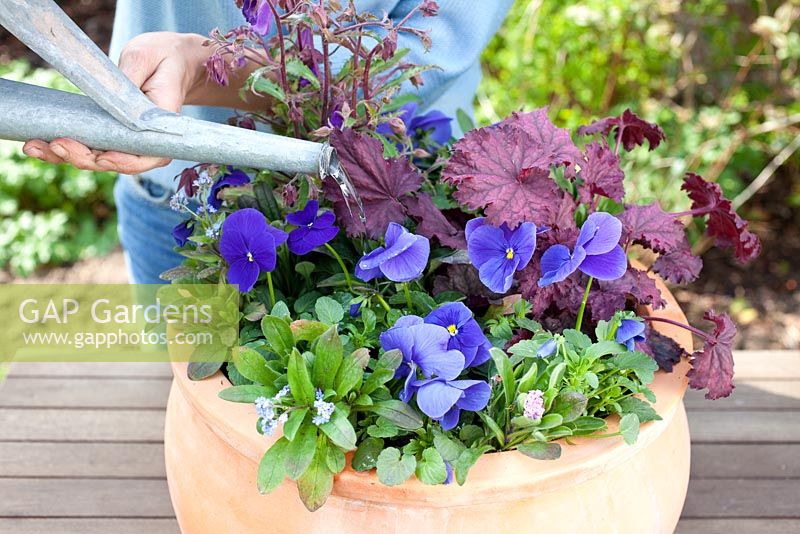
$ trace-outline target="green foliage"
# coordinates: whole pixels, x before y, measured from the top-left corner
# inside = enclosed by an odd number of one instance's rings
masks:
[[[83,171],[66,164],[54,165],[25,156],[21,151],[21,143],[0,141],[0,268],[8,268],[17,275],[29,275],[40,265],[58,265],[108,253],[117,245],[115,218],[113,212],[113,194],[114,174]],[[32,69],[23,60],[0,65],[0,77],[67,91],[75,92],[75,88],[55,71],[44,69]]]

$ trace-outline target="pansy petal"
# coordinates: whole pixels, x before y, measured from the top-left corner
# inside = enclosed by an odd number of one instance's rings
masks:
[[[430,139],[441,145],[445,145],[452,137],[452,119],[440,111],[435,110],[423,115],[412,119],[409,124],[409,130],[416,131],[416,130],[431,131]]]
[[[438,419],[444,416],[456,403],[463,394],[462,390],[449,386],[445,381],[432,381],[418,388],[416,398],[417,404],[422,412],[434,419]]]
[[[398,235],[392,242],[391,246],[387,243],[387,247],[379,247],[369,254],[363,257],[359,262],[360,266],[365,269],[371,269],[379,266],[389,260],[403,253],[417,242],[418,236],[406,232]]]
[[[478,270],[489,260],[495,258],[505,258],[508,246],[503,231],[499,228],[488,225],[484,225],[473,230],[468,241],[468,254],[471,262]]]
[[[458,424],[460,416],[460,408],[456,405],[451,408],[443,417],[438,420],[443,430],[446,431],[450,430],[456,427]],[[450,483],[452,483],[452,467],[449,471]],[[450,465],[447,461],[446,464],[446,468]],[[448,483],[446,479],[445,484]]]
[[[571,255],[568,248],[564,245],[556,244],[547,249],[542,256],[541,263],[542,276],[538,282],[539,287],[543,287],[550,284],[562,281],[574,272],[580,263],[585,257],[585,253],[582,248],[576,248],[575,253]]]
[[[425,323],[421,317],[414,315],[407,315],[399,318],[394,324],[393,328],[405,328],[416,325]]]
[[[590,215],[584,225],[589,224],[593,225],[595,229],[593,234],[590,239],[580,244],[585,250],[587,255],[595,255],[607,253],[617,246],[621,237],[622,227],[621,221],[609,213],[601,212],[597,212]],[[581,234],[583,237],[583,228]]]
[[[313,250],[317,245],[312,235],[312,228],[306,226],[302,226],[290,231],[287,244],[289,250],[294,254],[300,256],[307,254]]]
[[[476,229],[484,225],[485,223],[485,217],[478,217],[471,220],[466,223],[465,232],[465,237],[467,241],[469,241],[471,233]]]
[[[456,378],[463,370],[465,366],[465,360],[463,355],[460,351],[454,350],[447,350],[439,352],[421,352],[415,348],[414,360],[422,370],[425,376],[435,376],[450,380]]]
[[[508,259],[504,256],[491,258],[482,265],[479,270],[479,277],[482,283],[488,288],[495,293],[506,293],[510,288],[513,282],[513,276],[517,268],[519,262],[518,258]]]
[[[470,362],[469,366],[473,367],[478,366],[484,363],[489,360],[491,356],[489,352],[493,345],[487,340],[477,349],[475,356],[471,362]]]
[[[414,337],[409,328],[399,327],[393,327],[380,334],[380,343],[384,351],[388,351],[396,349],[400,350],[405,362],[410,362],[414,351]]]
[[[260,269],[256,263],[250,261],[246,258],[242,258],[230,264],[226,277],[228,283],[238,285],[240,292],[245,293],[249,292],[255,284],[258,278]]]
[[[459,408],[469,411],[479,411],[486,407],[491,396],[491,388],[487,382],[478,380],[455,380],[448,383],[452,386],[462,390],[464,394],[456,403]]]
[[[374,257],[384,252],[384,247],[379,247],[366,255],[365,255],[356,263],[355,272],[356,277],[363,281],[367,282],[382,275],[379,266],[372,264],[371,261]]]
[[[315,221],[317,212],[319,208],[318,200],[310,200],[302,210],[291,213],[286,216],[286,220],[289,224],[300,227],[301,226],[306,226],[313,223]]]
[[[334,213],[331,211],[324,211],[319,215],[313,225],[317,228],[323,228],[331,226],[335,223],[336,218]]]
[[[286,242],[288,238],[288,234],[281,230],[270,225],[266,225],[266,231],[270,234],[274,241],[275,247],[279,246]]]
[[[620,278],[625,274],[628,264],[626,255],[623,249],[618,245],[610,251],[604,254],[587,256],[580,264],[579,269],[586,274],[591,276],[599,280],[614,280]]]
[[[418,385],[416,383],[416,364],[411,362],[402,364],[400,368],[405,368],[407,373],[404,382],[403,388],[399,396],[403,402],[409,402],[418,389]],[[397,372],[394,377],[397,378]]]
[[[430,252],[430,244],[427,238],[420,236],[415,236],[415,241],[410,247],[399,254],[383,262],[380,266],[381,272],[390,280],[397,282],[407,282],[416,279],[421,275],[428,263]]]
[[[411,233],[401,225],[394,222],[390,222],[387,227],[385,234],[384,241],[387,249],[394,247],[397,242],[402,236],[407,236]]]
[[[516,270],[521,270],[527,266],[531,259],[536,247],[537,237],[536,227],[533,223],[525,222],[512,232],[509,239],[509,243],[515,254],[519,259],[519,264]]]
[[[261,270],[269,273],[275,269],[277,258],[275,243],[271,235],[267,233],[264,233],[259,235],[250,237],[249,240],[250,252],[254,262],[258,265]]]
[[[460,329],[464,324],[473,319],[473,315],[470,309],[461,302],[450,302],[442,305],[430,312],[425,318],[425,322],[431,324],[436,324],[446,328],[451,325],[454,325]]]

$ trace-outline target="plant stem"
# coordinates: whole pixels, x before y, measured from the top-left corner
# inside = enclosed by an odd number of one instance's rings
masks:
[[[276,303],[275,296],[275,295],[272,277],[271,272],[267,272],[267,280],[270,299],[271,306],[273,309]]]
[[[704,339],[708,339],[708,334],[700,329],[670,319],[658,317],[648,316],[644,316],[641,318],[645,321],[658,322],[662,322],[670,324],[687,330]]]
[[[413,310],[413,305],[410,293],[408,286],[408,283],[404,283],[403,286],[407,307],[408,305],[409,310]]]
[[[341,257],[338,253],[329,243],[325,243],[326,248],[334,257],[337,261],[343,273],[349,290],[352,290],[352,281],[349,274],[348,270]]]
[[[379,293],[376,293],[375,296],[378,301],[387,313],[391,311],[391,307],[388,304]]]
[[[594,278],[590,276],[586,286],[580,308],[577,316],[575,329],[580,331],[587,302],[591,286]]]

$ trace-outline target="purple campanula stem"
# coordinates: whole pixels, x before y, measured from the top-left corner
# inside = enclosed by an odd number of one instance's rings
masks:
[[[584,314],[590,290],[594,278],[590,276],[586,286],[581,304],[576,321],[575,329],[580,331],[582,324]]]
[[[641,317],[644,321],[655,322],[662,322],[676,326],[687,330],[700,337],[704,339],[708,339],[708,334],[700,329],[669,319],[660,317],[646,316]]]

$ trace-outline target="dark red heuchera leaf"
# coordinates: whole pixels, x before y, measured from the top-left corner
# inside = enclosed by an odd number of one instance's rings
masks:
[[[418,223],[415,233],[430,238],[436,238],[442,245],[456,249],[466,249],[466,243],[464,229],[456,226],[436,207],[430,195],[422,192],[414,196],[405,197],[402,201],[409,215]]]
[[[729,396],[734,388],[733,382],[734,364],[732,352],[732,344],[737,331],[735,325],[729,316],[725,313],[717,314],[712,310],[708,310],[704,315],[704,319],[714,322],[715,326],[713,331],[707,335],[704,345],[703,350],[694,352],[691,360],[692,368],[687,374],[689,381],[689,386],[695,389],[708,389],[705,398],[712,400]]]
[[[624,175],[619,163],[619,159],[609,148],[604,140],[603,142],[593,142],[587,145],[585,161],[580,163],[581,168],[580,177],[583,183],[578,188],[579,195],[581,202],[586,203],[590,202],[593,195],[601,195],[621,203],[624,196],[624,189],[623,185]]]
[[[653,265],[653,271],[672,283],[679,284],[687,284],[696,280],[703,266],[703,262],[701,258],[693,255],[687,242],[667,254],[660,255]]]
[[[478,270],[470,264],[454,264],[447,266],[445,274],[437,275],[434,280],[433,291],[434,296],[449,291],[457,291],[467,296],[467,301],[464,303],[473,310],[487,306],[490,300],[498,300],[503,296],[493,293],[484,286],[480,280]]]
[[[550,167],[558,165],[573,165],[580,157],[580,153],[571,140],[567,131],[555,127],[547,118],[546,107],[530,113],[515,113],[508,119],[496,125],[472,131],[454,145],[452,155],[443,173],[444,180],[456,186],[455,198],[470,209],[483,209],[489,223],[498,226],[504,222],[513,227],[526,220],[541,225],[561,200],[563,194],[550,176]]]
[[[660,333],[651,326],[651,323],[647,322],[645,329],[645,342],[636,342],[636,349],[651,356],[658,363],[659,368],[668,372],[672,372],[674,364],[677,364],[686,353],[682,347],[675,341],[671,338]]]
[[[620,140],[625,150],[630,151],[636,146],[642,146],[647,139],[650,151],[654,149],[665,139],[664,131],[656,124],[647,122],[640,118],[629,109],[626,109],[620,117],[608,117],[594,122],[589,125],[578,128],[578,135],[591,135],[599,133],[607,137],[615,129],[614,137]]]
[[[333,201],[338,222],[346,228],[348,235],[354,236],[366,233],[371,238],[381,237],[390,222],[402,223],[406,217],[406,209],[401,202],[403,197],[418,190],[423,180],[422,176],[403,158],[383,159],[383,144],[378,140],[358,133],[349,129],[332,131],[331,144],[337,151],[339,157],[363,203],[366,220],[366,225],[358,219],[357,208],[353,202],[349,209],[337,182],[327,177],[322,186],[327,199]]]
[[[623,242],[628,241],[639,244],[660,253],[668,253],[682,245],[686,240],[684,227],[674,215],[663,211],[657,201],[647,205],[628,205],[623,213],[617,217],[623,222]]]
[[[682,189],[686,191],[693,202],[692,209],[698,215],[708,215],[707,228],[707,234],[716,239],[716,245],[723,248],[728,247],[734,247],[737,260],[742,263],[749,262],[759,255],[761,248],[760,238],[749,231],[747,222],[738,215],[733,208],[731,202],[725,198],[719,185],[705,180],[697,174],[689,173],[685,177]]]
[[[634,308],[639,306],[648,305],[656,309],[662,308],[667,303],[663,299],[653,278],[643,271],[630,267],[620,279],[608,281],[596,281],[589,295],[588,304],[592,313],[592,320],[609,320],[619,309],[625,309],[629,305]]]

